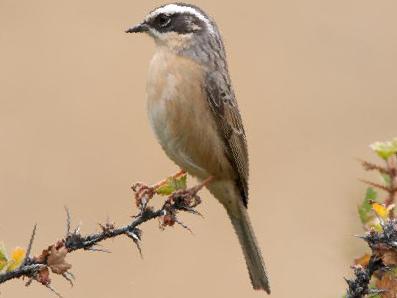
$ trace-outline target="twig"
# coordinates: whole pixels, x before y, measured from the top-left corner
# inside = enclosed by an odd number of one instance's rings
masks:
[[[368,294],[377,294],[371,289],[369,289],[369,284],[373,274],[378,270],[384,268],[383,262],[379,258],[372,256],[366,269],[359,265],[353,267],[354,273],[356,278],[352,280],[345,279],[348,285],[348,289],[347,291],[346,298],[359,298],[363,297]]]
[[[120,227],[116,227],[108,221],[104,224],[99,224],[102,231],[86,235],[80,235],[80,224],[71,232],[71,218],[69,210],[65,208],[67,216],[66,223],[66,237],[57,241],[46,249],[45,248],[39,256],[32,257],[30,254],[36,230],[35,224],[29,243],[26,256],[20,267],[9,272],[0,273],[0,284],[4,283],[12,279],[23,277],[30,278],[25,285],[30,285],[33,280],[38,281],[60,297],[62,296],[50,285],[51,281],[49,277],[50,269],[53,273],[61,275],[73,286],[73,275],[69,270],[72,266],[65,261],[66,255],[77,250],[98,251],[109,252],[109,251],[95,247],[105,240],[122,236],[126,236],[134,241],[141,256],[142,252],[140,245],[142,232],[138,227],[147,222],[154,219],[159,218],[162,223],[161,227],[172,226],[175,222],[190,230],[187,226],[181,223],[177,218],[177,212],[187,212],[195,214],[201,214],[194,209],[202,202],[197,194],[208,181],[188,189],[179,189],[170,194],[161,208],[155,210],[147,205],[152,197],[156,194],[156,189],[139,184],[140,188],[136,193],[136,199],[140,211],[129,224]],[[180,177],[184,173],[179,173],[176,177]],[[164,185],[163,181],[159,185]]]
[[[391,193],[389,192],[393,191],[390,187],[382,185],[383,184],[376,183],[363,179],[358,179],[363,183],[364,183],[373,187],[384,191],[388,193]]]
[[[41,269],[47,266],[43,264],[39,264],[35,263],[37,264],[25,265],[24,265],[12,271],[3,273],[4,274],[0,274],[0,284],[1,284],[9,280],[23,276],[30,276],[37,272]]]
[[[373,275],[377,272],[389,270],[389,266],[394,266],[397,259],[397,219],[389,219],[382,223],[383,232],[376,232],[372,230],[360,238],[366,241],[372,252],[368,265],[365,268],[360,265],[353,266],[355,278],[351,280],[346,279],[348,286],[346,297],[349,298],[358,298],[365,297],[365,295],[372,295],[384,290],[382,289],[370,289],[369,284]]]
[[[389,181],[390,179],[389,185],[389,189],[390,189],[388,193],[389,195],[387,199],[385,201],[386,206],[388,206],[394,203],[397,191],[397,157],[396,155],[392,155],[387,161],[387,167],[390,174],[389,175]],[[390,215],[393,216],[393,213]]]
[[[392,154],[386,161],[386,167],[384,167],[368,162],[361,160],[359,160],[364,168],[367,170],[375,170],[384,176],[388,177],[389,182],[384,185],[366,180],[360,178],[360,181],[369,185],[373,187],[384,191],[388,193],[388,197],[385,200],[386,208],[394,203],[397,193],[397,156]],[[391,217],[393,217],[393,211],[391,211]]]
[[[346,298],[361,298],[370,295],[381,294],[389,290],[395,290],[394,288],[384,289],[373,289],[369,287],[371,280],[374,275],[381,281],[381,277],[393,267],[397,267],[397,219],[394,219],[393,208],[389,208],[389,213],[386,219],[378,217],[378,219],[381,229],[380,233],[373,230],[368,231],[365,236],[359,237],[365,240],[371,249],[372,253],[368,263],[364,266],[358,265],[353,266],[355,278],[351,280],[346,279],[348,286],[346,294]],[[395,201],[397,190],[397,156],[394,154],[386,160],[386,167],[379,166],[365,161],[360,161],[366,170],[375,170],[387,177],[384,185],[365,180],[360,180],[369,185],[382,190],[388,194],[384,202],[385,207],[391,206]],[[392,297],[388,295],[387,297]]]
[[[365,170],[370,171],[377,171],[381,174],[388,175],[390,174],[390,171],[385,167],[372,163],[368,162],[364,160],[358,159],[358,160],[361,164]]]

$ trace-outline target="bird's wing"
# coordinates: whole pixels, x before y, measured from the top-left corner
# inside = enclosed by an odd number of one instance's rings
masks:
[[[220,134],[223,138],[228,158],[236,172],[238,177],[237,183],[241,192],[244,205],[247,206],[248,200],[248,155],[246,139],[241,117],[230,81],[228,77],[223,76],[220,72],[214,71],[206,76],[205,84],[205,88],[209,105],[213,113]]]

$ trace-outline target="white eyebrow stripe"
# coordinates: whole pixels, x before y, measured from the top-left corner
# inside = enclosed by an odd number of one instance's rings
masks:
[[[146,16],[145,21],[147,21],[150,19],[155,17],[160,14],[167,14],[169,15],[177,13],[189,13],[195,16],[205,23],[207,27],[211,34],[215,33],[214,32],[214,29],[209,19],[206,17],[201,13],[192,7],[173,4],[169,4],[152,11],[150,14]]]

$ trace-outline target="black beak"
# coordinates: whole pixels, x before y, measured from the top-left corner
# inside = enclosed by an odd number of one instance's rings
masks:
[[[149,28],[148,29],[148,25],[144,23],[140,23],[142,24],[139,24],[125,31],[127,33],[138,33],[147,32]]]

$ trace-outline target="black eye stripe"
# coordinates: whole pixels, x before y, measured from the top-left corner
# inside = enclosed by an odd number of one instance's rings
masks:
[[[184,34],[196,32],[201,31],[205,28],[205,24],[199,19],[195,16],[191,14],[187,13],[176,13],[170,14],[164,13],[160,13],[147,22],[147,23],[160,33],[171,32],[175,32],[180,34]]]
[[[158,23],[160,27],[165,27],[170,24],[171,20],[171,17],[167,15],[163,14],[159,14],[156,18],[156,22]]]

